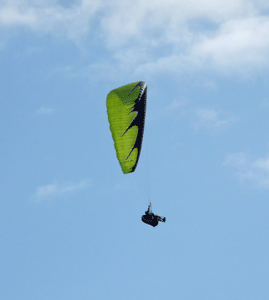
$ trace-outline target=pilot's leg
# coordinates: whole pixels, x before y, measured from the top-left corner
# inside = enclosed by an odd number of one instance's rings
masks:
[[[162,217],[158,215],[157,216],[158,221],[165,222],[166,220],[166,218],[164,217]]]

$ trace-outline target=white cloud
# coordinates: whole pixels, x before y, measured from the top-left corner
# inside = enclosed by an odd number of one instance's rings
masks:
[[[121,190],[131,189],[129,188],[132,187],[132,186],[129,180],[125,180],[125,181],[120,182],[116,184],[115,184],[114,188],[116,191]]]
[[[55,111],[51,108],[47,107],[43,107],[39,109],[34,113],[37,115],[43,114],[46,115],[51,114]]]
[[[217,111],[216,109],[210,108],[197,108],[194,113],[196,118],[196,120],[194,126],[196,128],[204,127],[211,128],[219,128],[229,124],[234,121],[235,121],[235,118],[229,117],[228,117],[221,111]]]
[[[129,62],[136,61],[134,68],[137,74],[145,74],[149,76],[157,73],[182,74],[199,70],[216,70],[220,73],[226,74],[230,71],[246,75],[246,71],[258,68],[265,68],[269,61],[269,37],[267,33],[269,29],[269,18],[260,13],[265,4],[246,0],[230,1],[195,1],[153,1],[142,1],[131,2],[113,9],[102,21],[102,27],[109,47],[115,51],[117,60],[127,66]],[[131,18],[126,11],[132,12]],[[131,54],[130,48],[136,50]]]
[[[177,117],[183,116],[184,115],[189,114],[189,110],[190,110],[188,106],[189,105],[189,101],[187,99],[183,98],[179,99],[174,99],[170,104],[165,107],[161,107],[161,109],[155,110],[152,114],[147,116],[147,120],[149,121],[158,120],[161,118],[171,117],[173,115],[177,115]]]
[[[244,77],[249,76],[253,76],[253,70],[267,69],[269,64],[269,17],[265,16],[258,16],[256,17],[246,17],[248,18],[226,20],[222,23],[216,23],[211,29],[194,31],[188,28],[183,32],[179,32],[173,43],[169,43],[167,39],[164,43],[171,49],[170,54],[165,54],[160,56],[154,55],[146,62],[142,62],[137,69],[137,72],[152,75],[156,73],[165,73],[170,72],[174,74],[185,74],[200,71],[215,71],[221,75],[239,74]],[[156,51],[150,47],[154,54]]]
[[[174,73],[179,74],[196,72],[200,70],[214,70],[222,74],[239,73],[244,75],[248,73],[253,75],[253,70],[260,69],[267,69],[269,62],[269,17],[264,12],[269,6],[268,1],[246,0],[188,0],[177,1],[173,0],[150,0],[146,1],[138,0],[130,1],[118,0],[111,2],[104,0],[87,0],[77,1],[69,7],[64,7],[56,0],[47,1],[41,0],[11,0],[0,3],[0,24],[4,28],[27,27],[37,32],[55,35],[61,35],[79,44],[86,43],[93,38],[109,50],[114,61],[112,67],[118,70],[149,76],[161,73]],[[105,60],[95,61],[97,65]],[[92,27],[94,23],[94,31]],[[111,60],[107,63],[111,64]]]
[[[40,187],[37,188],[34,194],[33,198],[37,201],[41,201],[50,198],[58,197],[62,195],[66,195],[73,192],[86,188],[90,186],[90,180],[84,180],[75,184],[69,183],[65,183],[61,184],[59,183],[55,183]]]
[[[18,9],[15,9],[11,7],[3,7],[0,13],[0,18],[2,25],[10,25],[14,24],[21,25],[27,25],[31,26],[35,23],[37,22],[36,16],[33,12],[33,11],[29,9],[29,10],[22,12],[18,11]]]
[[[191,26],[190,22],[201,21],[207,20],[215,24],[220,24],[231,18],[238,18],[255,12],[251,1],[245,0],[217,0],[213,2],[210,0],[198,0],[166,1],[158,0],[146,1],[140,0],[127,2],[123,0],[114,1],[115,5],[109,7],[109,11],[102,20],[102,26],[111,46],[118,44],[123,44],[131,39],[137,41],[142,38],[147,37],[142,43],[149,43],[153,38],[152,33],[163,42],[171,42],[181,44],[182,38],[182,34],[187,33],[186,28]],[[190,39],[185,35],[184,42]],[[157,45],[160,43],[153,43]]]
[[[269,155],[265,157],[261,158],[254,159],[250,157],[244,153],[239,153],[235,154],[229,154],[224,164],[226,166],[232,167],[236,169],[235,174],[241,182],[252,182],[255,186],[264,188],[269,189]]]
[[[94,15],[99,9],[101,5],[101,2],[96,0],[84,0],[77,3],[68,8],[65,8],[58,4],[58,1],[48,1],[14,0],[12,1],[6,1],[0,5],[0,24],[6,28],[12,27],[13,31],[15,27],[20,27],[22,26],[27,27],[37,32],[48,33],[56,36],[60,34],[66,36],[67,38],[79,43],[80,39],[88,33],[90,29],[90,23]]]
[[[180,100],[175,100],[167,106],[166,111],[172,111],[180,109],[186,106],[187,104],[188,106],[188,101],[186,99],[182,99]]]
[[[219,30],[216,31],[213,36],[204,36],[198,44],[193,47],[191,56],[193,56],[197,61],[201,63],[203,62],[214,66],[224,70],[229,69],[239,69],[243,67],[242,74],[245,70],[245,67],[249,66],[250,67],[255,66],[260,67],[268,63],[269,38],[268,34],[269,28],[269,17],[258,16],[260,17],[247,18],[240,20],[229,20],[220,26]]]
[[[161,117],[167,117],[176,116],[176,118],[183,118],[188,120],[193,128],[197,130],[198,129],[203,129],[203,128],[211,130],[217,130],[222,129],[230,125],[238,120],[238,118],[230,115],[226,112],[222,110],[216,110],[215,108],[205,107],[197,107],[193,106],[190,100],[183,98],[182,99],[173,101],[166,107],[154,113],[154,119],[158,119]]]

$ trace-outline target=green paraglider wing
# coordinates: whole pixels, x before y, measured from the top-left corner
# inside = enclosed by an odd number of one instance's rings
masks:
[[[146,106],[147,86],[146,82],[138,81],[113,90],[107,95],[107,107],[108,119],[110,124],[110,128],[116,151],[117,157],[121,166],[123,173],[127,174],[135,170],[138,162],[141,150],[144,129]]]

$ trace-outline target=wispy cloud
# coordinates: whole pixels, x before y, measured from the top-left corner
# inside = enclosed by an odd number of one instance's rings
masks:
[[[39,109],[35,112],[35,115],[45,115],[52,114],[54,111],[54,109],[47,107],[43,107]]]
[[[48,185],[42,186],[37,188],[33,196],[33,198],[36,202],[57,197],[64,195],[68,195],[70,193],[86,188],[90,186],[91,182],[90,180],[84,180],[77,183],[53,183]]]
[[[156,118],[174,115],[183,118],[183,117],[189,121],[195,130],[206,128],[210,130],[222,129],[231,124],[237,120],[237,118],[232,116],[228,113],[222,110],[209,107],[196,107],[192,105],[190,100],[184,99],[176,100],[172,101],[169,105],[160,111],[155,116]]]
[[[216,109],[210,108],[196,108],[194,112],[196,121],[195,119],[194,127],[197,129],[203,127],[217,129],[215,128],[220,128],[229,124],[234,121],[235,121],[235,118],[231,117],[227,117],[227,113],[226,115],[223,111],[217,111]]]
[[[90,23],[92,20],[95,13],[98,12],[102,5],[102,1],[92,0],[83,0],[74,4],[69,7],[64,7],[55,1],[47,1],[39,0],[41,1],[21,0],[10,0],[0,4],[0,24],[4,27],[13,29],[16,27],[27,27],[35,32],[48,33],[54,35],[63,35],[72,40],[77,42],[90,31]]]
[[[248,155],[244,153],[238,153],[234,154],[229,154],[223,165],[231,167],[235,169],[235,174],[240,181],[241,182],[252,182],[255,186],[263,188],[269,189],[269,155],[265,157],[253,159]]]
[[[181,116],[185,114],[189,109],[188,104],[189,106],[189,102],[187,99],[183,98],[179,99],[175,99],[167,105],[157,110],[151,115],[150,115],[147,117],[149,121],[152,120],[157,120],[160,118],[165,118],[169,116],[172,116],[176,114]]]
[[[123,181],[125,182],[120,182],[116,184],[115,184],[114,188],[116,191],[130,189],[131,185],[130,181],[128,180]]]
[[[177,110],[181,109],[186,106],[188,105],[188,100],[184,99],[179,99],[181,100],[175,100],[170,103],[166,108],[167,113],[168,112]]]

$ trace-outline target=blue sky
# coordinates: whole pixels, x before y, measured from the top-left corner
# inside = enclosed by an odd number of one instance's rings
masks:
[[[269,220],[269,123],[269,73],[269,4],[265,1],[238,0],[126,1],[103,1],[9,0],[0,2],[0,96],[1,147],[0,274],[0,298],[4,300],[143,299],[150,297],[157,299],[225,300],[230,299],[258,300],[269,299],[268,238]],[[106,96],[112,89],[140,80],[148,83],[148,98],[144,142],[136,173],[123,175],[117,161],[106,113]],[[154,212],[166,217],[167,221],[153,228],[141,222],[141,217],[151,200]]]

